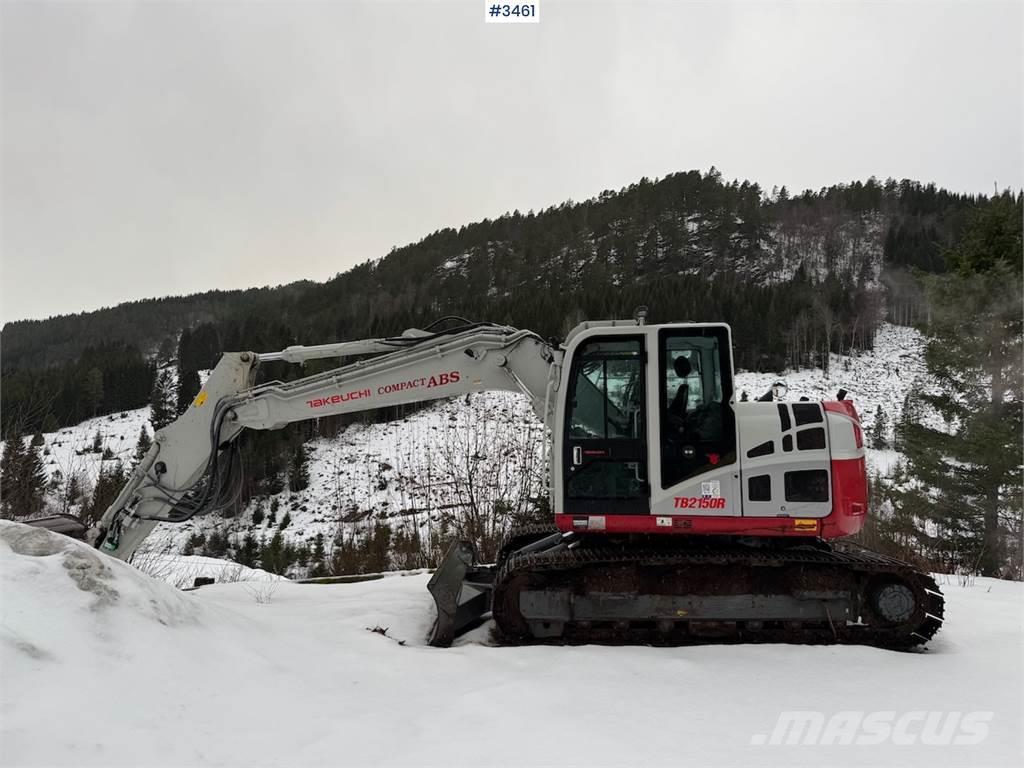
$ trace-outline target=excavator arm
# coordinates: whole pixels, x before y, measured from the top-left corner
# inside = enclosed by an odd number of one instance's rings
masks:
[[[562,354],[531,332],[488,323],[467,323],[443,332],[414,329],[396,337],[305,347],[296,345],[279,352],[261,354],[248,352],[224,354],[190,407],[172,423],[156,432],[152,447],[135,468],[129,480],[99,521],[96,544],[107,553],[127,561],[159,522],[181,522],[236,502],[240,487],[241,469],[236,439],[244,429],[278,429],[297,421],[491,390],[504,390],[525,393],[540,418],[550,425]],[[281,361],[298,364],[317,359],[354,357],[361,359],[330,371],[290,381],[253,385],[260,362]]]

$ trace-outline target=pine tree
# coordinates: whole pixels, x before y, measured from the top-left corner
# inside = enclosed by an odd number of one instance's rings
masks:
[[[878,406],[875,413],[874,420],[874,424],[871,432],[872,442],[872,447],[878,449],[885,449],[889,447],[887,438],[888,424],[888,420],[886,415],[881,406]]]
[[[42,512],[45,506],[45,495],[48,479],[39,446],[33,444],[29,446],[22,461],[21,478],[19,493],[22,510],[20,514],[33,515]]]
[[[277,574],[284,574],[289,564],[287,548],[282,535],[279,531],[274,534],[269,543],[263,547],[260,554],[261,568],[266,571]]]
[[[90,415],[95,416],[98,412],[104,400],[104,381],[102,371],[97,367],[92,367],[86,374],[83,384],[83,393],[86,406]]]
[[[20,433],[17,429],[12,429],[6,438],[3,455],[0,459],[0,516],[9,519],[17,515],[23,514],[21,503],[21,480],[24,463],[27,451]]]
[[[152,445],[152,440],[144,423],[141,427],[139,437],[136,444],[135,453],[135,459],[138,461],[145,457]]]
[[[124,485],[126,478],[124,469],[119,461],[112,466],[106,464],[102,465],[89,503],[83,506],[82,517],[83,521],[90,525],[99,519],[110,505],[114,501]]]
[[[173,402],[171,375],[168,369],[164,369],[159,372],[154,383],[150,399],[150,405],[151,409],[150,418],[154,431],[159,430],[173,421],[175,414]]]
[[[303,444],[297,445],[292,454],[288,470],[289,486],[289,490],[293,492],[298,492],[306,489],[309,485],[308,455]]]
[[[245,566],[252,568],[257,567],[260,561],[260,545],[251,532],[245,535],[236,555],[237,562]]]
[[[899,451],[905,451],[907,434],[919,424],[923,415],[922,406],[919,395],[912,389],[905,397],[901,409],[899,419],[895,422],[894,437],[894,448]]]
[[[211,557],[220,558],[227,553],[229,546],[229,541],[226,533],[215,530],[207,537],[205,554]]]
[[[78,503],[83,494],[81,477],[79,473],[73,472],[67,480],[63,503],[61,511],[68,512],[71,506]]]
[[[198,394],[201,388],[199,376],[197,371],[189,369],[190,370],[179,371],[179,376],[176,395],[176,412],[179,415],[185,412]]]
[[[1007,195],[979,209],[949,260],[955,271],[926,280],[932,307],[931,338],[926,350],[926,365],[942,394],[921,396],[951,424],[950,432],[909,425],[904,439],[913,474],[925,484],[917,499],[907,498],[921,516],[932,521],[944,535],[937,545],[952,549],[961,567],[975,569],[984,575],[1002,575],[1007,565],[1007,544],[1018,547],[1022,502],[1021,453],[1024,419],[1022,383],[1022,326],[1021,199]],[[1021,567],[1018,548],[1015,567]]]

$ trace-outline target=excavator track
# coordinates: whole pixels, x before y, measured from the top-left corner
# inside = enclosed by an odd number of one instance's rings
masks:
[[[500,563],[495,574],[492,609],[502,643],[645,643],[670,645],[717,642],[847,643],[905,650],[927,643],[941,627],[945,602],[933,578],[900,561],[873,552],[833,549],[823,543],[799,547],[775,545],[752,547],[736,544],[679,545],[654,543],[614,545],[583,543],[575,548],[554,551],[511,554]]]

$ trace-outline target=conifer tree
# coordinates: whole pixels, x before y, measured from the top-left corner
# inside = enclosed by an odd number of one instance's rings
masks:
[[[885,449],[889,447],[887,438],[888,420],[886,415],[881,406],[877,406],[874,418],[874,424],[871,432],[872,442],[872,447],[878,449]]]
[[[84,505],[82,516],[84,522],[91,525],[101,517],[120,492],[126,480],[125,472],[122,463],[118,462],[112,465],[106,463],[102,465],[94,487],[92,496],[88,504]]]
[[[3,454],[0,458],[0,516],[8,519],[12,518],[17,514],[22,514],[20,503],[22,470],[27,452],[19,430],[12,429],[5,440]]]
[[[172,422],[175,415],[171,376],[168,369],[164,369],[159,372],[154,382],[150,400],[151,413],[149,418],[155,432]]]
[[[22,462],[20,486],[19,490],[21,509],[20,514],[35,515],[43,511],[45,504],[45,493],[47,485],[47,475],[39,446],[32,443],[27,449]]]
[[[135,450],[135,457],[136,461],[141,460],[149,450],[152,444],[152,440],[144,423],[141,427]]]
[[[251,532],[245,535],[236,555],[237,562],[245,566],[253,568],[260,564],[260,545]]]
[[[197,371],[191,369],[178,372],[179,376],[176,395],[176,411],[178,415],[183,414],[192,403],[201,388],[199,376]]]
[[[262,547],[260,554],[261,568],[266,571],[277,574],[283,574],[289,565],[284,539],[280,531],[277,531],[266,546]]]
[[[946,431],[908,424],[904,440],[913,473],[923,484],[917,499],[906,499],[944,533],[937,545],[953,550],[961,565],[991,576],[1002,575],[1007,565],[1007,545],[1018,547],[1015,559],[1020,568],[1019,536],[1022,502],[1021,451],[1024,417],[1022,383],[1022,292],[1021,199],[1003,195],[977,211],[957,248],[949,256],[952,272],[927,279],[933,314],[925,361],[942,394],[922,394],[922,399],[944,417],[951,430]]]
[[[289,491],[296,492],[306,489],[309,485],[308,455],[303,444],[297,445],[292,454],[288,469],[289,483]]]
[[[104,400],[104,383],[102,371],[97,367],[93,367],[87,373],[83,382],[84,398],[90,415],[95,416],[98,412]]]

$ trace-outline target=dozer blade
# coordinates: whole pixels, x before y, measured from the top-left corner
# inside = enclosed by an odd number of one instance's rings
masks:
[[[437,614],[429,638],[429,645],[437,647],[448,647],[456,637],[481,624],[490,615],[494,573],[493,567],[475,565],[475,549],[469,541],[456,541],[451,545],[442,562],[429,581],[427,587],[435,602]]]

